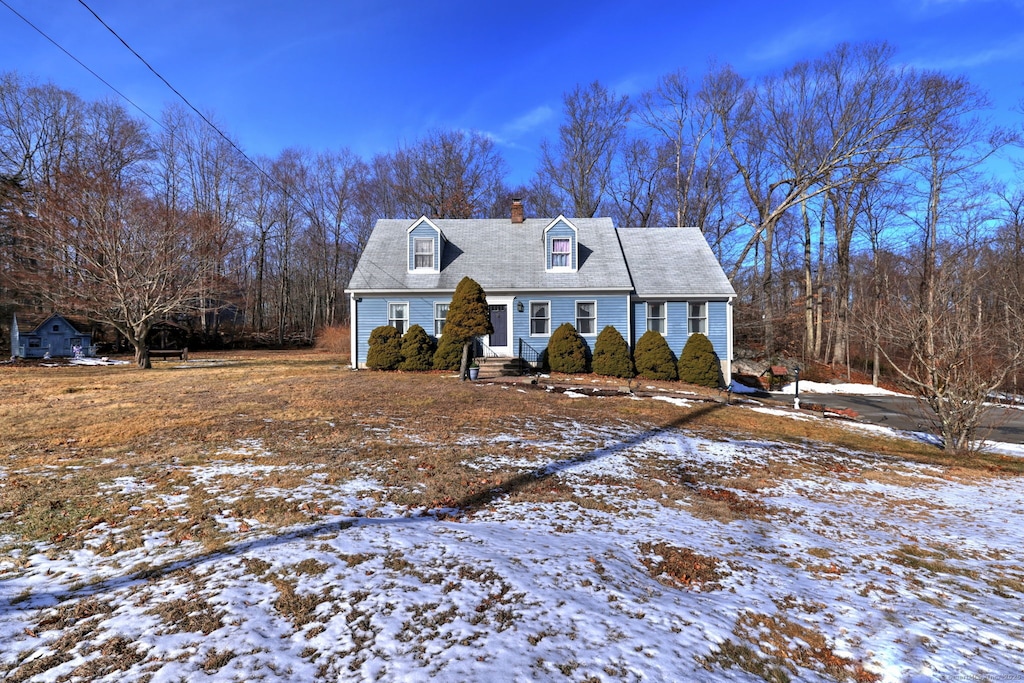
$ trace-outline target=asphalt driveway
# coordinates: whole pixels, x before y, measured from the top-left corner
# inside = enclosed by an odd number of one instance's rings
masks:
[[[811,394],[801,392],[800,397],[802,407],[807,408],[811,403],[834,409],[853,409],[862,421],[908,431],[935,432],[935,415],[927,405],[911,397],[893,396],[863,396],[840,394]],[[1024,445],[1024,410],[994,405],[983,418],[983,429],[978,436],[994,441]],[[793,395],[773,394],[775,399],[792,404]]]

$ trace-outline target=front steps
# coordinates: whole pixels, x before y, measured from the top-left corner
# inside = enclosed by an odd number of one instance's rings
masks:
[[[526,368],[520,359],[516,358],[477,358],[476,361],[479,366],[478,380],[497,379],[503,377],[514,377],[523,375]]]

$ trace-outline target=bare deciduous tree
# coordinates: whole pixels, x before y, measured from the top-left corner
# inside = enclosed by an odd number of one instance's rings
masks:
[[[402,217],[412,218],[424,215],[441,218],[463,218],[484,217],[494,202],[496,195],[502,191],[506,167],[503,159],[490,138],[476,131],[466,132],[458,130],[435,130],[413,145],[399,150],[391,157],[395,194]]]
[[[612,163],[631,112],[631,107],[627,96],[619,97],[596,81],[587,87],[578,86],[563,97],[565,121],[560,125],[558,141],[554,145],[544,140],[541,149],[541,167],[538,173],[549,184],[560,189],[567,197],[575,217],[592,217],[596,215],[607,195],[612,176]]]
[[[152,181],[149,163],[155,156],[144,127],[117,105],[99,102],[87,111],[82,148],[74,163],[64,165],[31,225],[32,236],[44,247],[47,280],[39,286],[55,304],[69,306],[78,313],[116,328],[133,346],[138,367],[150,367],[146,337],[155,322],[194,306],[206,273],[204,261],[195,257],[197,242],[203,238],[187,214],[147,194]]]

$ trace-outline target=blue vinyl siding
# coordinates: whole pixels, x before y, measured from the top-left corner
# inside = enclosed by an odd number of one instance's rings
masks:
[[[598,333],[609,325],[613,325],[626,339],[628,334],[627,318],[628,298],[625,294],[597,296],[590,295],[558,296],[538,293],[533,295],[517,296],[509,311],[510,347],[517,353],[520,337],[536,351],[543,351],[547,346],[550,335],[531,337],[529,333],[530,315],[529,301],[549,301],[551,311],[550,332],[566,321],[575,325],[576,301],[595,301],[597,306],[596,329]],[[387,298],[365,297],[358,304],[357,328],[358,363],[364,366],[370,332],[376,327],[387,324],[387,302],[409,302],[409,325],[419,324],[432,336],[434,303],[450,303],[450,296],[442,295],[431,297],[403,297],[396,295]],[[596,334],[582,337],[591,348],[596,338]],[[517,302],[523,302],[524,312],[517,312]]]
[[[387,299],[363,297],[363,300],[357,303],[357,319],[356,332],[358,363],[361,366],[365,364],[370,334],[374,328],[388,323],[387,311]]]
[[[633,315],[632,322],[633,328],[631,336],[625,338],[631,349],[639,339],[647,330],[647,311],[646,302],[641,301],[633,302]]]
[[[728,303],[724,301],[710,301],[707,306],[708,310],[708,319],[707,324],[708,336],[719,358],[724,360],[728,359],[727,353],[728,347],[728,328],[727,319]]]
[[[424,328],[428,335],[433,336],[434,322],[434,302],[449,303],[452,297],[445,295],[430,297],[410,297],[397,294],[389,297],[364,297],[358,304],[357,330],[358,360],[359,365],[365,364],[370,334],[374,328],[388,324],[388,302],[407,302],[409,306],[409,326],[417,324]]]
[[[570,259],[570,267],[575,271],[578,266],[578,248],[576,231],[564,222],[560,221],[548,230],[545,235],[545,240],[546,244],[545,251],[546,265],[547,270],[552,268],[552,243],[554,239],[569,239],[571,252]]]
[[[612,295],[596,296],[583,294],[570,296],[538,293],[518,296],[515,300],[524,304],[524,312],[520,313],[513,309],[512,331],[514,348],[518,348],[518,341],[521,337],[525,342],[538,351],[543,351],[547,346],[550,335],[560,325],[567,322],[576,326],[576,301],[595,301],[597,306],[596,334],[582,337],[591,349],[598,334],[608,325],[615,327],[624,338],[628,338],[628,323],[627,319],[628,299],[627,295]],[[530,305],[531,301],[550,301],[550,322],[548,335],[530,336]]]
[[[667,317],[666,326],[667,330],[666,339],[673,353],[679,356],[688,338],[688,300],[671,300],[666,302]],[[724,301],[707,301],[707,335],[720,359],[728,359],[727,321],[728,303]],[[647,330],[646,314],[647,310],[647,300],[633,302],[633,335],[631,339],[632,346]]]

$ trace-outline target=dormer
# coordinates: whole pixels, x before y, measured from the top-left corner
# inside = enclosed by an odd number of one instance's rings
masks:
[[[544,229],[545,255],[545,268],[547,272],[576,272],[578,268],[578,229],[562,215],[555,219]]]
[[[407,231],[407,260],[409,273],[439,273],[441,258],[445,241],[444,235],[437,226],[424,216],[417,220]]]

